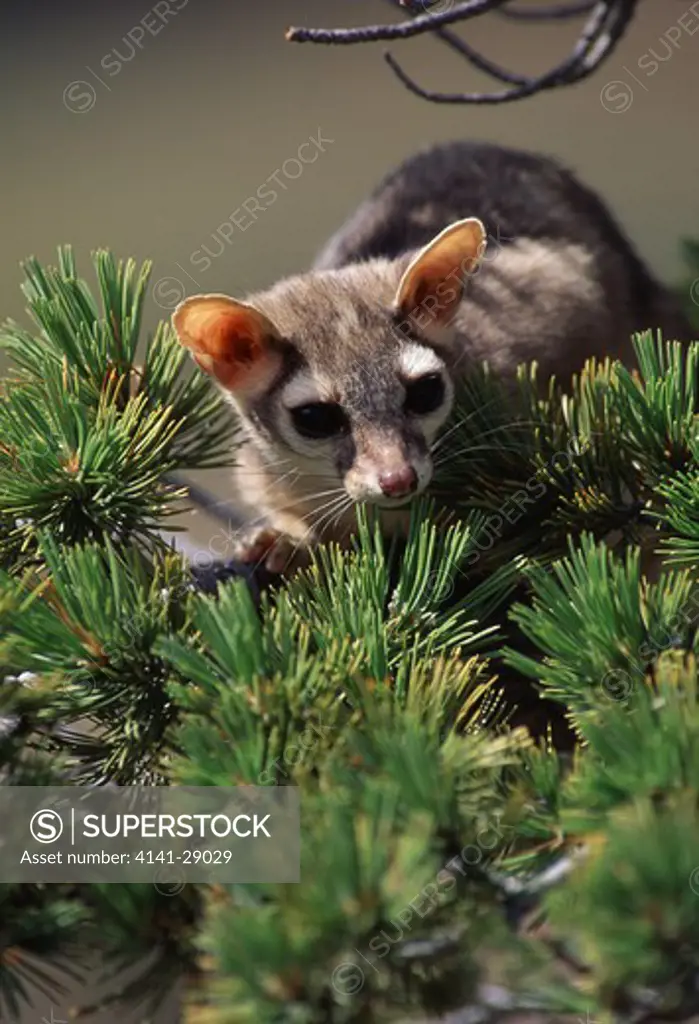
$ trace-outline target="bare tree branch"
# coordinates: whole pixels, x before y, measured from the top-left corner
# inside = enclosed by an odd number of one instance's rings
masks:
[[[424,89],[407,73],[389,51],[384,54],[385,61],[408,90],[431,102],[457,104],[500,104],[524,98],[554,88],[573,84],[589,76],[613,53],[626,31],[635,13],[639,0],[576,0],[566,4],[523,10],[509,6],[512,0],[470,0],[464,3],[455,3],[448,10],[419,14],[431,0],[387,0],[393,6],[409,11],[409,20],[395,25],[379,25],[348,29],[289,28],[286,38],[292,41],[347,45],[380,40],[403,39],[429,33],[458,53],[479,70],[512,87],[495,92],[447,93]],[[447,27],[487,12],[494,12],[502,16],[537,23],[589,14],[579,38],[568,57],[549,71],[539,76],[526,76],[508,70],[485,57]]]
[[[466,58],[468,62],[480,70],[503,82],[514,85],[524,85],[529,83],[530,79],[526,76],[510,72],[486,58],[480,54],[451,30],[444,28],[436,28],[434,32],[435,37],[444,42],[447,46]],[[387,0],[392,6],[404,9],[407,5],[405,0]],[[385,54],[385,58],[390,65],[389,54]],[[499,13],[504,13],[503,7]]]
[[[412,20],[400,24],[367,26],[351,29],[320,29],[289,27],[286,32],[286,40],[296,42],[307,42],[342,45],[407,38],[432,31],[436,28],[473,17],[501,6],[510,0],[466,0],[466,2],[457,3],[450,9],[440,12],[415,16]]]
[[[445,28],[436,28],[433,35],[464,58],[478,69],[505,83],[521,86],[528,84],[531,80],[526,76],[510,72],[481,55],[454,32]],[[389,53],[385,53],[384,56],[386,60],[399,77],[407,77]],[[404,9],[409,4],[404,0],[387,0],[392,6]],[[504,13],[503,7],[499,13]]]

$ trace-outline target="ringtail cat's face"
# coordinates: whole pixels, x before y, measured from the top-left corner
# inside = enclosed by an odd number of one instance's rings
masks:
[[[299,478],[341,487],[354,502],[368,501],[388,508],[400,506],[425,489],[433,474],[431,447],[452,406],[454,351],[450,324],[463,297],[465,276],[475,268],[485,248],[485,231],[479,220],[469,219],[452,224],[412,259],[374,260],[336,270],[313,272],[284,280],[271,289],[241,302],[221,295],[198,295],[179,304],[172,321],[182,344],[190,349],[197,364],[215,379],[236,408],[248,436],[274,471]]]

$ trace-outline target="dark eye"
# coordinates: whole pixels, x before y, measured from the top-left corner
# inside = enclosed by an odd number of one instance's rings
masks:
[[[445,386],[442,376],[438,373],[432,373],[419,378],[406,384],[406,393],[404,408],[406,412],[416,415],[426,415],[436,410],[443,404],[445,396]]]
[[[297,432],[303,436],[312,439],[323,439],[347,432],[349,428],[349,422],[345,413],[341,406],[335,403],[323,403],[319,402],[302,405],[289,410],[292,421]]]

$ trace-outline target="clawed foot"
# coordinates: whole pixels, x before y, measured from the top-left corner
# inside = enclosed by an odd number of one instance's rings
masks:
[[[235,556],[239,561],[249,565],[263,565],[271,573],[279,574],[293,570],[308,564],[309,552],[307,544],[271,527],[258,527],[247,532],[236,545]]]

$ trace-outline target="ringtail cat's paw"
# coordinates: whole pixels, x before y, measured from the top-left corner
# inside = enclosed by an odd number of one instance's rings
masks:
[[[252,565],[263,565],[271,573],[279,574],[295,570],[308,564],[310,548],[308,542],[301,542],[296,538],[277,529],[267,526],[260,526],[248,530],[240,539],[235,547],[234,557],[245,564]]]

